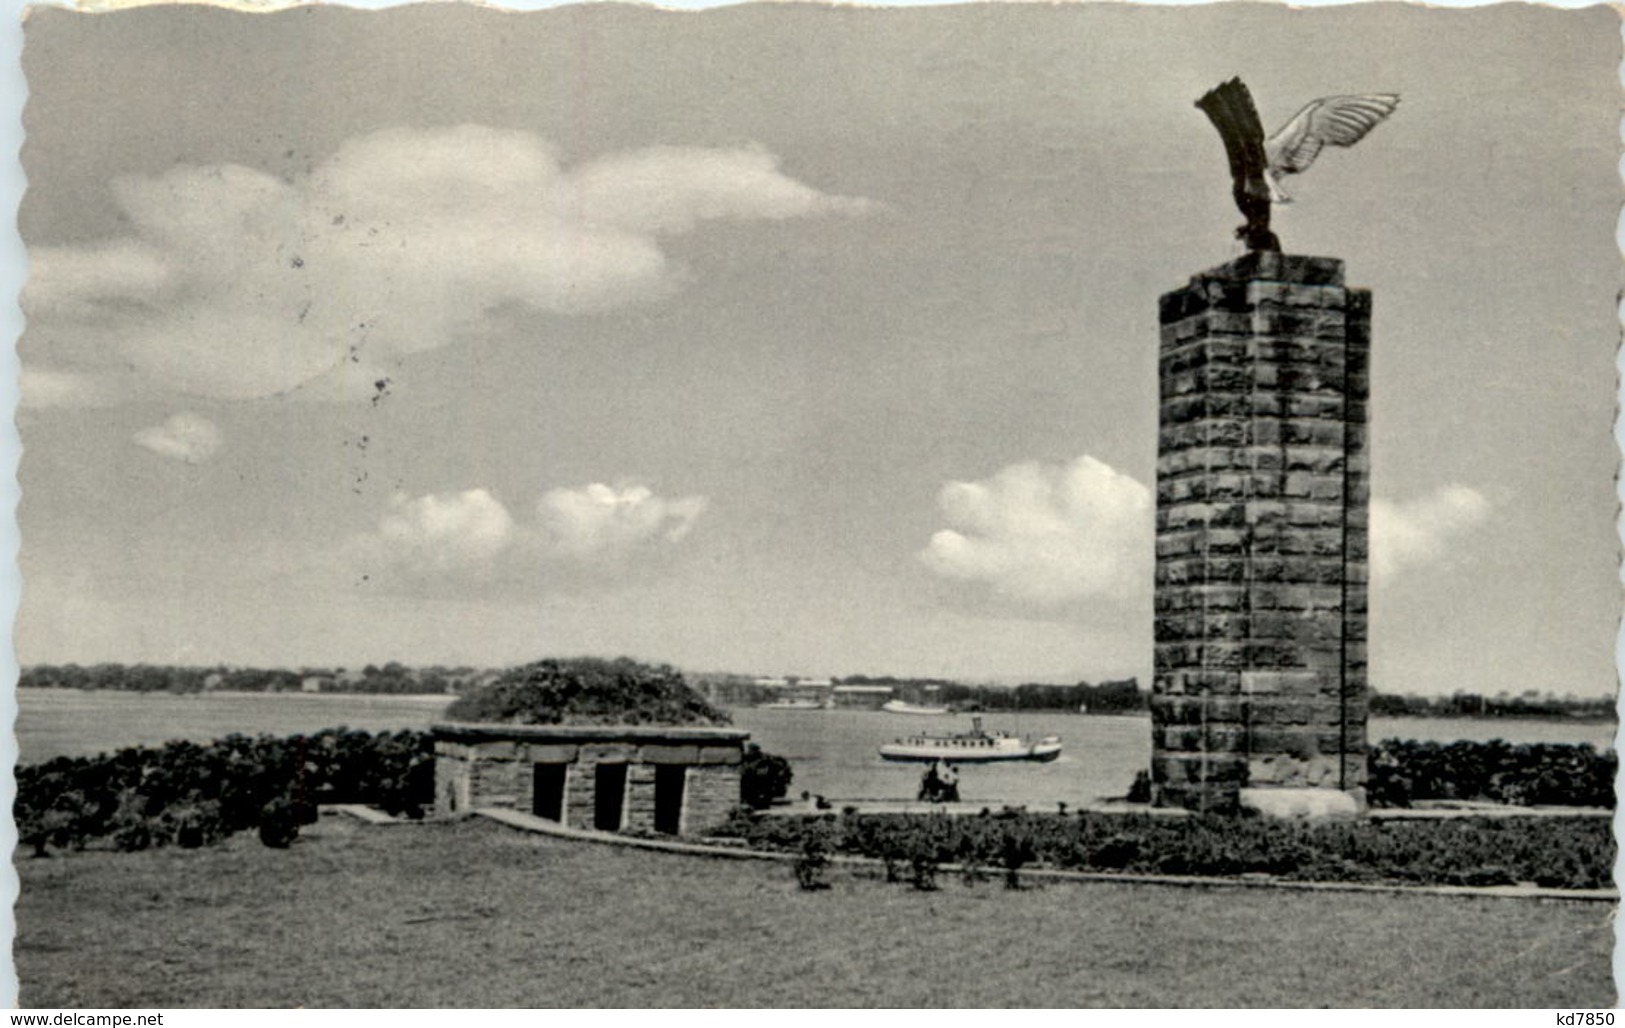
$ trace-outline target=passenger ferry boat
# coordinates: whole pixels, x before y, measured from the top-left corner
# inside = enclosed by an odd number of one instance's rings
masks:
[[[946,715],[952,712],[948,707],[918,705],[899,700],[891,700],[882,705],[881,709],[885,712],[914,715]]]
[[[939,761],[956,764],[969,764],[1014,761],[1046,762],[1056,760],[1063,746],[1058,736],[1048,735],[1034,742],[997,730],[983,730],[981,717],[974,717],[970,732],[947,734],[922,734],[901,738],[878,747],[880,756],[887,761],[929,763]]]

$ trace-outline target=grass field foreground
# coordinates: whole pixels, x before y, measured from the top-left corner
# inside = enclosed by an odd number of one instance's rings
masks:
[[[274,851],[243,835],[215,848],[21,858],[15,958],[24,1007],[239,1006],[690,1007],[1490,1006],[1588,1008],[1612,1006],[1612,905],[1598,903],[1169,887],[1110,883],[1048,884],[1016,892],[944,878],[941,891],[927,893],[840,871],[827,892],[800,892],[788,866],[649,853],[524,835],[480,820],[373,829],[326,817],[289,851]]]

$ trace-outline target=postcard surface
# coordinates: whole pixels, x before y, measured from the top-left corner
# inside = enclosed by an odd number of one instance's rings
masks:
[[[748,4],[699,12],[592,4],[521,13],[453,3],[365,11],[321,4],[266,13],[170,4],[99,14],[39,7],[27,14],[20,407],[17,975],[24,1007],[541,1006],[822,1007],[1611,1006],[1615,680],[1620,18],[1610,8],[1073,4],[880,8]],[[701,860],[681,847],[775,854],[777,860]]]

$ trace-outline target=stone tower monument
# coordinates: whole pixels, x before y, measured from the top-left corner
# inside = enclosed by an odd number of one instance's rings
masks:
[[[1308,170],[1326,146],[1351,147],[1394,112],[1401,98],[1385,93],[1328,96],[1312,101],[1266,139],[1249,89],[1236,77],[1207,92],[1196,104],[1219,132],[1229,161],[1233,199],[1246,220],[1236,231],[1248,254],[1198,274],[1184,287],[1160,298],[1160,425],[1157,482],[1152,788],[1154,803],[1211,812],[1250,808],[1282,814],[1363,810],[1367,763],[1368,408],[1371,298],[1368,291],[1347,289],[1339,259],[1284,255],[1270,224],[1273,204],[1287,201],[1281,180]]]
[[[1154,803],[1203,810],[1234,810],[1244,801],[1265,809],[1361,809],[1366,771],[1366,639],[1369,467],[1367,445],[1371,294],[1345,288],[1341,260],[1256,251],[1194,276],[1189,285],[1161,297],[1160,422],[1157,492],[1152,774]]]

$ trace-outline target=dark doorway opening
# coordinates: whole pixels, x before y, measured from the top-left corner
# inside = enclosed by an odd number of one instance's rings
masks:
[[[627,765],[623,763],[598,763],[595,772],[595,799],[594,828],[606,831],[617,831],[621,829],[627,773]]]
[[[567,765],[563,763],[535,763],[533,767],[533,793],[532,812],[535,816],[558,822],[563,822],[564,798]]]
[[[682,807],[687,768],[682,765],[655,765],[654,827],[657,832],[675,835],[680,833]]]

